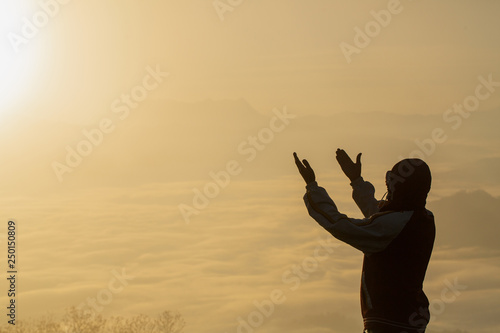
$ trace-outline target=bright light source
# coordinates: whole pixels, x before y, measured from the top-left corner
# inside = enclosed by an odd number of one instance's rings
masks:
[[[21,29],[23,22],[23,18],[28,18],[34,10],[21,1],[9,0],[2,0],[0,3],[0,115],[5,114],[9,108],[15,105],[15,102],[26,96],[23,95],[29,82],[30,73],[32,73],[36,63],[37,57],[35,53],[36,47],[33,45],[24,45],[24,48],[16,50],[9,38],[10,33],[21,35]]]

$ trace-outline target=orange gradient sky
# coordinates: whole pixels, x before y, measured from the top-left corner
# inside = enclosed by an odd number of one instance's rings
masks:
[[[0,2],[0,225],[3,244],[8,219],[15,219],[19,226],[19,320],[37,317],[50,311],[58,316],[67,308],[97,296],[122,269],[134,277],[99,311],[103,316],[179,311],[187,321],[185,332],[236,332],[240,324],[275,290],[282,291],[282,301],[255,331],[337,333],[361,331],[358,290],[362,253],[334,239],[334,251],[294,288],[287,270],[311,257],[316,247],[330,236],[308,216],[302,197],[306,190],[293,162],[292,152],[311,161],[320,185],[325,187],[344,214],[361,217],[351,198],[351,187],[334,159],[335,149],[344,147],[351,156],[363,151],[363,176],[375,185],[378,199],[385,193],[384,172],[404,156],[424,157],[433,172],[433,185],[427,205],[436,215],[438,237],[424,287],[434,307],[429,333],[465,332],[496,333],[500,328],[496,315],[500,311],[499,258],[497,211],[500,198],[500,161],[498,125],[500,120],[500,1],[335,1],[331,0],[219,1],[208,0],[16,1]],[[452,303],[440,300],[444,288],[455,280],[463,287]],[[218,185],[213,175],[230,174],[227,184]],[[195,208],[187,221],[180,208],[184,204]],[[0,284],[0,304],[7,302],[5,281]],[[206,186],[218,193],[207,199]],[[205,193],[205,199],[195,199],[197,193]]]

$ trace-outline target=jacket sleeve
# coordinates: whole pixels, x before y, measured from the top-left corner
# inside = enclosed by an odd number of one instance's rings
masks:
[[[379,206],[378,208],[379,201],[375,199],[374,195],[375,193],[375,188],[370,182],[364,181],[362,177],[360,177],[350,183],[353,189],[352,197],[359,208],[365,217],[369,217],[375,213],[379,212]]]
[[[336,238],[367,254],[381,251],[386,248],[389,244],[400,232],[409,220],[413,213],[412,211],[398,212],[386,212],[375,214],[368,218],[358,219],[348,217],[338,211],[337,207],[324,188],[319,186],[316,181],[306,185],[307,191],[303,198],[309,214],[313,218],[326,230]]]

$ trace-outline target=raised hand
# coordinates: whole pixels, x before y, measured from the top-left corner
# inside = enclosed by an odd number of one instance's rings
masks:
[[[303,165],[301,162],[298,157],[296,153],[294,151],[293,155],[295,160],[295,162],[301,175],[306,183],[307,184],[308,184],[315,181],[315,174],[313,170],[306,159],[303,160]]]
[[[355,180],[361,176],[361,153],[357,154],[356,163],[353,162],[349,156],[345,151],[341,149],[337,149],[336,154],[336,158],[341,168],[345,174],[351,181],[351,182]]]

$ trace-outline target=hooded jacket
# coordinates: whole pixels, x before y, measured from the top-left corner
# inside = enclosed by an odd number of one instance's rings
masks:
[[[363,219],[350,218],[339,212],[335,204],[324,189],[315,181],[306,185],[307,192],[304,196],[304,201],[310,215],[324,228],[339,240],[349,244],[364,253],[361,281],[361,308],[365,329],[382,329],[400,332],[423,332],[429,320],[430,315],[428,310],[429,302],[423,290],[423,281],[432,250],[435,236],[435,227],[433,214],[425,209],[426,197],[430,187],[431,178],[429,168],[423,161],[415,159],[407,159],[396,164],[392,169],[387,180],[388,202],[380,202],[374,198],[375,189],[372,184],[366,181],[361,177],[351,182],[353,199],[364,215]]]

